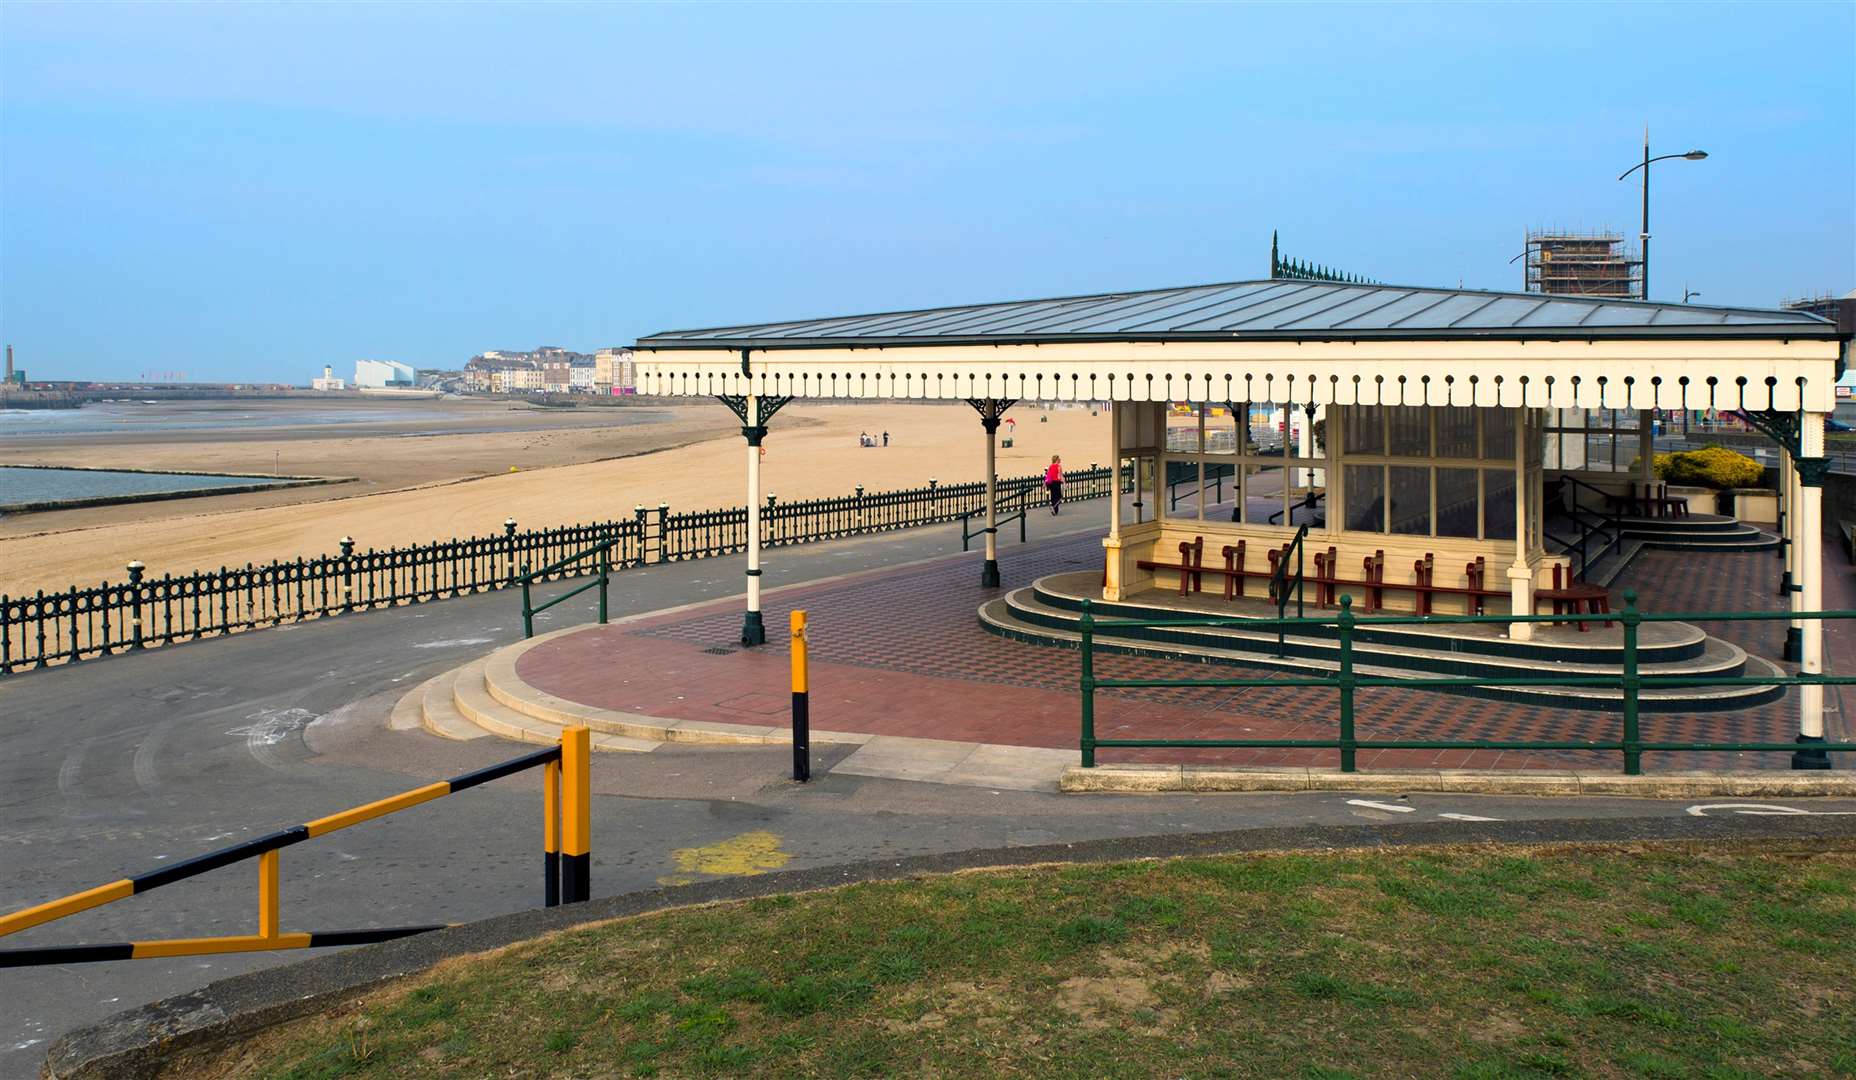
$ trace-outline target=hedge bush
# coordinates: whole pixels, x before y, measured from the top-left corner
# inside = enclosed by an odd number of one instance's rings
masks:
[[[1764,467],[1756,460],[1720,446],[1709,446],[1698,450],[1654,455],[1654,469],[1658,478],[1668,483],[1706,487],[1717,490],[1747,487],[1757,483],[1763,475]]]

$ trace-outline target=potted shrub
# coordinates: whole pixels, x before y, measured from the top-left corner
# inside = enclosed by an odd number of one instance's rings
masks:
[[[1709,446],[1696,450],[1654,455],[1654,471],[1659,480],[1674,485],[1698,486],[1715,490],[1718,511],[1725,515],[1733,515],[1733,489],[1756,485],[1763,475],[1764,467],[1756,460],[1720,446]]]

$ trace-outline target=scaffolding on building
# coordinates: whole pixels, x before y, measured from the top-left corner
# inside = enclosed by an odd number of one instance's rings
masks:
[[[1529,232],[1526,237],[1525,289],[1530,292],[1586,296],[1603,296],[1636,299],[1643,299],[1642,258],[1627,248],[1622,235],[1610,232],[1586,233],[1541,230]]]

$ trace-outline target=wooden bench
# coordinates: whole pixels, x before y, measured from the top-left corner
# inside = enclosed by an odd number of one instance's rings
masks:
[[[1177,564],[1139,559],[1136,564],[1140,569],[1176,571],[1180,576],[1179,593],[1182,597],[1203,591],[1203,579],[1206,574],[1224,578],[1223,599],[1231,600],[1245,595],[1247,579],[1256,578],[1271,580],[1276,576],[1276,568],[1291,546],[1286,543],[1279,548],[1268,551],[1269,569],[1251,569],[1246,566],[1246,541],[1240,540],[1236,545],[1225,545],[1222,550],[1224,564],[1222,568],[1205,566],[1203,560],[1203,536],[1179,543],[1180,560]],[[1268,599],[1276,599],[1272,593]]]
[[[1668,495],[1668,483],[1655,484],[1643,483],[1643,493],[1639,495],[1637,482],[1632,481],[1625,493],[1606,493],[1607,508],[1620,509],[1635,516],[1663,518],[1671,517],[1682,518],[1689,516],[1687,497]]]
[[[1554,565],[1552,589],[1537,590],[1535,594],[1536,606],[1543,600],[1552,602],[1554,615],[1573,614],[1610,614],[1608,590],[1594,584],[1565,580],[1563,566]],[[1587,632],[1589,620],[1578,620],[1577,625],[1580,632]],[[1606,618],[1602,624],[1608,628],[1612,622]]]
[[[1373,613],[1384,607],[1384,593],[1389,590],[1414,593],[1417,615],[1434,615],[1434,599],[1438,594],[1464,596],[1472,614],[1485,614],[1488,597],[1508,596],[1508,591],[1486,587],[1486,559],[1480,556],[1465,566],[1465,586],[1435,584],[1435,555],[1429,554],[1414,562],[1414,580],[1409,583],[1386,582],[1383,549],[1363,558],[1363,579],[1341,579],[1336,546],[1314,554],[1315,603],[1322,607],[1336,606],[1342,585],[1362,590],[1362,612]],[[1265,598],[1276,603],[1274,583],[1291,546],[1286,543],[1267,552],[1269,568],[1252,570],[1246,566],[1246,540],[1222,548],[1224,567],[1206,568],[1203,562],[1203,536],[1179,543],[1179,563],[1139,560],[1136,565],[1145,570],[1170,570],[1179,574],[1179,596],[1202,592],[1203,576],[1210,574],[1224,579],[1223,596],[1228,601],[1244,596],[1247,579],[1260,578],[1271,582]]]

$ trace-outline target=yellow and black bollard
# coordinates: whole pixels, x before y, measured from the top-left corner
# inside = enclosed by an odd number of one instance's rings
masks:
[[[558,759],[547,763],[543,772],[544,803],[544,907],[554,907],[560,904],[560,853],[562,764]]]
[[[561,742],[562,802],[561,851],[560,864],[561,876],[560,897],[562,903],[584,902],[590,898],[590,734],[586,726],[563,729]]]
[[[807,636],[807,613],[801,609],[790,612],[791,646],[793,777],[796,782],[808,782],[810,777]]]

